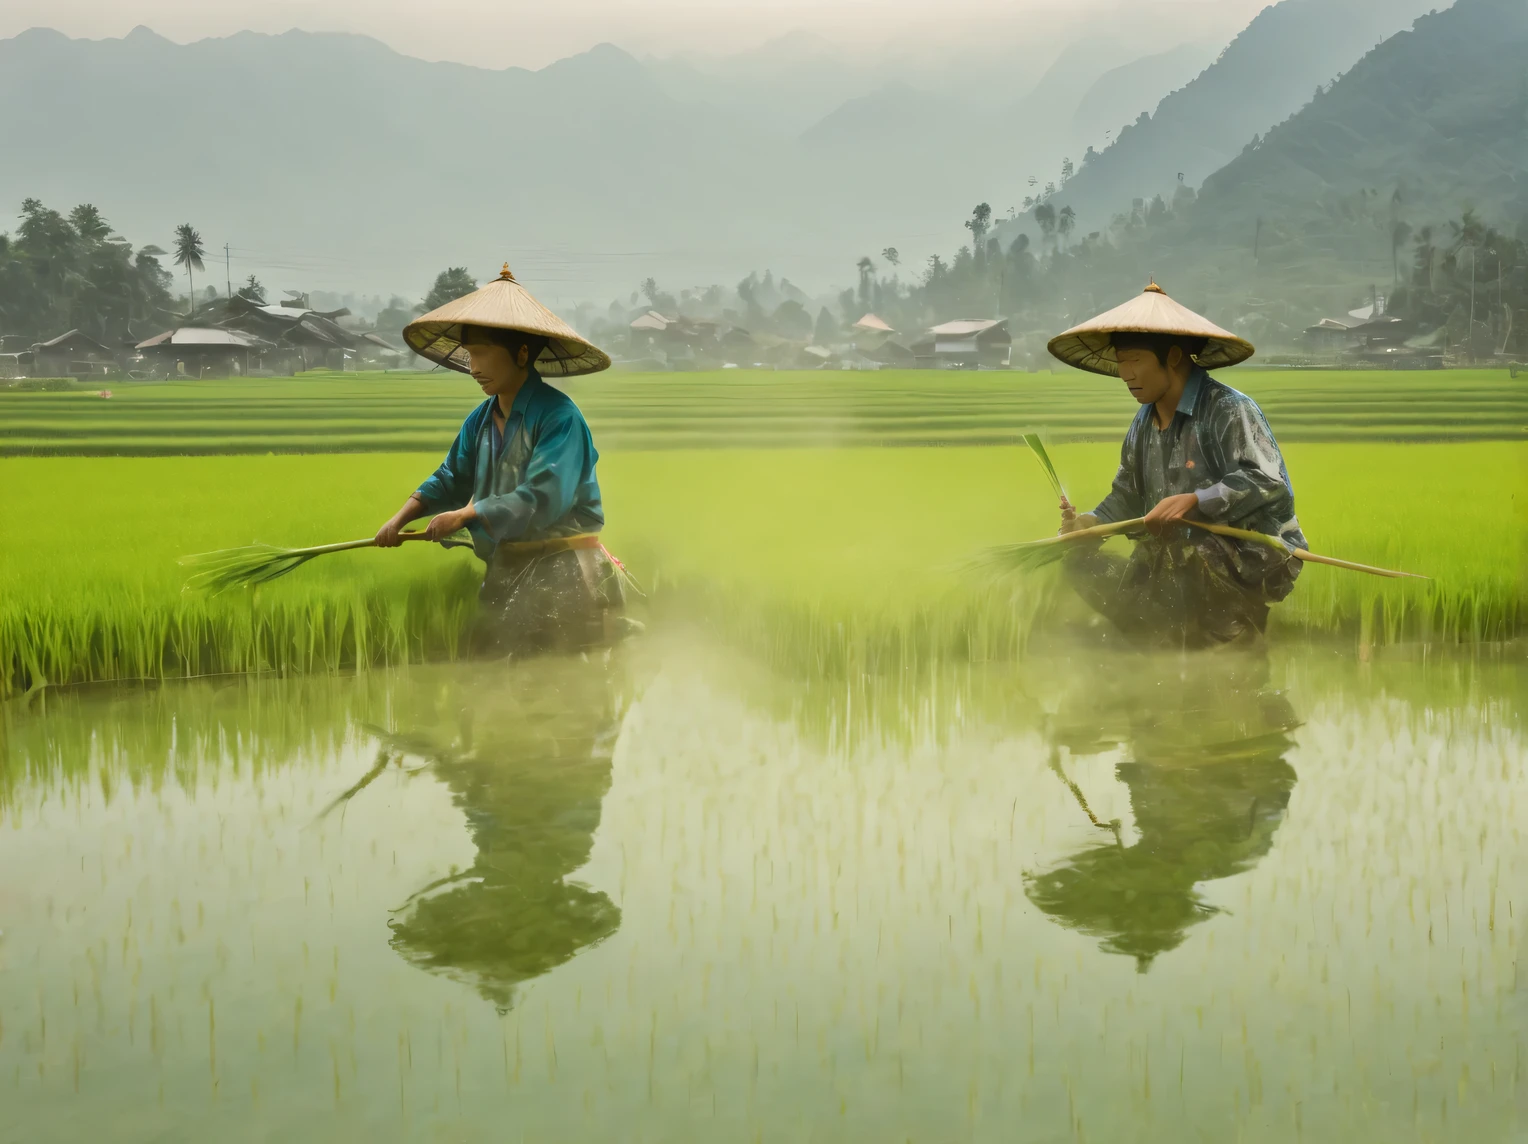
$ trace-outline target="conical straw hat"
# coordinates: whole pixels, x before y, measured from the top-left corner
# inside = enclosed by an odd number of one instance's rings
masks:
[[[512,330],[548,338],[548,344],[534,363],[541,375],[568,377],[598,372],[611,367],[610,357],[587,341],[532,296],[530,292],[513,277],[506,263],[499,277],[471,293],[449,302],[406,325],[403,337],[410,348],[422,356],[459,372],[470,372],[468,351],[462,345],[462,325]]]
[[[1172,334],[1207,339],[1206,347],[1195,359],[1204,369],[1215,369],[1240,363],[1253,356],[1255,349],[1251,344],[1172,300],[1153,281],[1140,296],[1119,307],[1065,332],[1049,342],[1048,349],[1053,356],[1068,364],[1087,371],[1117,377],[1120,369],[1110,335],[1116,333]]]

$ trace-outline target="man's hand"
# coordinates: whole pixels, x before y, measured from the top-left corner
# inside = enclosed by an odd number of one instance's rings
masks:
[[[436,514],[428,523],[425,533],[431,541],[441,541],[451,536],[477,517],[475,510],[471,505],[463,509]]]
[[[1099,523],[1096,517],[1092,514],[1078,514],[1068,498],[1062,496],[1060,503],[1062,521],[1059,535],[1065,535],[1075,531],[1095,526]]]
[[[400,534],[403,527],[412,521],[427,513],[422,499],[417,493],[410,495],[401,508],[378,530],[374,541],[377,547],[387,548],[398,547],[401,543]]]
[[[394,517],[386,522],[377,532],[375,538],[375,545],[380,548],[386,548],[399,547],[402,542],[399,535],[406,521],[399,517]]]
[[[1156,535],[1162,535],[1180,524],[1198,507],[1199,501],[1197,496],[1191,492],[1167,497],[1157,503],[1145,517],[1145,526]]]

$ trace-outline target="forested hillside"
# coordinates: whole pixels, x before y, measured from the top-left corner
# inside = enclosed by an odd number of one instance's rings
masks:
[[[1180,181],[1193,187],[1234,158],[1254,136],[1265,132],[1309,101],[1316,85],[1329,83],[1379,42],[1404,28],[1439,0],[1282,0],[1264,10],[1200,76],[1162,99],[1154,112],[1120,129],[1111,144],[1086,162],[1053,200],[1056,208],[1072,207],[1084,233],[1100,227],[1137,197],[1170,196]]]
[[[1284,123],[1249,141],[1241,154],[1206,180],[1201,194],[1181,185],[1173,195],[1123,203],[1107,224],[1085,232],[1060,194],[1037,210],[1040,238],[1001,224],[991,234],[980,210],[967,224],[977,242],[929,265],[914,289],[902,296],[882,282],[880,312],[905,327],[953,313],[997,312],[1014,317],[1014,329],[1030,346],[1043,346],[1043,332],[1064,328],[1139,291],[1152,276],[1181,301],[1263,344],[1297,345],[1306,326],[1390,295],[1405,312],[1434,327],[1447,323],[1450,345],[1468,341],[1476,358],[1519,346],[1528,317],[1528,120],[1528,5],[1522,0],[1460,0],[1452,9],[1424,17],[1375,49]]]

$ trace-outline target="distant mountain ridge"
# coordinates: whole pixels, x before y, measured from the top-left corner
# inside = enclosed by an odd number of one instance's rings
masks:
[[[1143,109],[1156,108],[1170,92],[1198,75],[1213,62],[1217,52],[1206,44],[1190,43],[1112,68],[1097,79],[1080,100],[1072,120],[1072,137],[1081,145],[1107,147],[1112,135],[1135,120]]]
[[[1041,73],[1053,45],[1004,72],[999,59],[973,56],[972,83],[983,103],[922,86],[918,68],[889,83],[858,62],[838,65],[812,42],[786,39],[735,63],[738,78],[643,61],[608,43],[541,69],[492,70],[409,58],[366,36],[298,32],[236,35],[179,46],[141,27],[120,40],[85,41],[38,29],[0,43],[0,212],[33,195],[62,210],[88,199],[130,240],[166,244],[175,225],[191,221],[216,253],[229,241],[233,279],[257,271],[272,288],[393,290],[415,298],[445,265],[467,265],[481,278],[506,258],[550,300],[623,296],[649,274],[671,289],[736,279],[771,266],[817,288],[852,281],[857,258],[895,244],[913,266],[934,251],[947,252],[974,203],[989,200],[999,215],[1022,200],[1031,174],[1041,183],[1060,174],[1039,166],[1039,157],[1082,159],[1077,125],[1083,113],[1112,114],[1168,84],[1183,84],[1157,111],[1150,138],[1167,138],[1236,89],[1211,78],[1239,53],[1262,60],[1290,39],[1243,35],[1220,62],[1193,80],[1200,56],[1178,48],[1136,61],[1137,46],[1098,38],[1069,46]],[[1085,169],[1062,192],[1080,203],[1095,188],[1099,217],[1128,206],[1128,188],[1161,176],[1162,162],[1131,165],[1136,142],[1121,141]],[[1253,23],[1280,9],[1369,12],[1379,0],[1286,0]],[[1289,113],[1259,90],[1249,115],[1265,127]]]
[[[86,41],[39,28],[0,43],[0,211],[35,196],[63,210],[88,199],[133,241],[166,243],[175,225],[190,221],[217,252],[230,243],[229,277],[257,273],[274,288],[383,290],[417,296],[443,265],[469,265],[480,277],[507,257],[555,298],[610,298],[654,273],[675,286],[730,281],[770,266],[824,286],[853,279],[856,259],[886,246],[942,248],[974,202],[1006,193],[1017,202],[1026,154],[1068,129],[1071,103],[1008,122],[1002,99],[981,115],[970,104],[902,81],[865,88],[875,71],[859,63],[836,64],[821,45],[784,40],[735,63],[739,76],[703,77],[638,59],[607,43],[534,72],[421,61],[363,36],[292,31],[277,36],[248,32],[181,45],[140,27],[121,39]],[[1076,102],[1104,67],[1051,77]],[[1019,93],[1034,86],[1021,65],[1002,70],[988,58],[981,67]],[[925,140],[944,138],[960,162],[919,158]],[[781,129],[815,105],[831,108],[799,133]]]
[[[1124,130],[1059,193],[1054,205],[1073,207],[1082,233],[1105,226],[1117,211],[1128,211],[1132,199],[1172,194],[1182,173],[1184,183],[1194,187],[1237,156],[1248,142],[1308,103],[1317,84],[1329,83],[1378,43],[1407,27],[1439,0],[1283,0],[1264,9],[1209,67],[1187,84],[1163,98],[1153,113]]]
[[[1227,321],[1246,311],[1286,314],[1291,320],[1346,313],[1361,297],[1385,293],[1412,263],[1414,235],[1431,226],[1439,244],[1450,241],[1447,226],[1472,208],[1486,224],[1528,234],[1528,36],[1528,4],[1521,0],[1458,0],[1452,8],[1424,16],[1377,47],[1293,116],[1248,143],[1236,158],[1206,179],[1196,200],[1129,225],[1087,286],[1101,297],[1123,296],[1153,275],[1190,306]],[[1295,299],[1273,307],[1271,298]]]
[[[1385,217],[1422,223],[1456,215],[1468,206],[1495,218],[1528,221],[1528,4],[1523,0],[1458,0],[1452,8],[1424,16],[1364,57],[1338,82],[1205,181],[1196,213],[1204,227],[1234,226],[1250,217],[1290,220],[1283,226],[1293,234],[1302,215],[1341,213],[1341,201],[1364,192],[1379,200]]]

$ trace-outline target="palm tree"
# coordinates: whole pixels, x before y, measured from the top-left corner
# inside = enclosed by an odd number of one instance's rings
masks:
[[[1064,245],[1066,240],[1076,227],[1076,215],[1074,209],[1068,205],[1059,212],[1057,226]]]
[[[174,262],[178,265],[185,267],[188,277],[188,301],[190,313],[195,311],[194,278],[192,271],[204,269],[203,258],[205,251],[200,234],[189,224],[182,224],[175,229]]]

